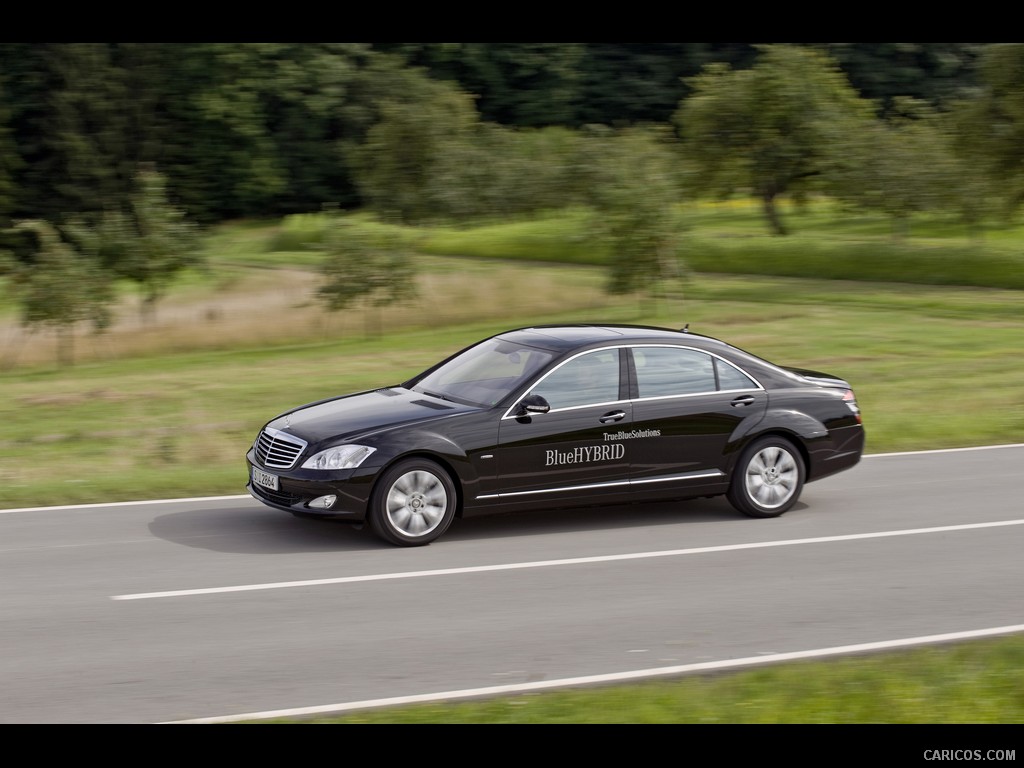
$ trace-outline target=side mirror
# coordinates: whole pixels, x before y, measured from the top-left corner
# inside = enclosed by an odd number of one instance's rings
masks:
[[[521,416],[526,415],[547,413],[550,409],[550,405],[542,396],[531,394],[524,397],[520,402],[517,414]]]

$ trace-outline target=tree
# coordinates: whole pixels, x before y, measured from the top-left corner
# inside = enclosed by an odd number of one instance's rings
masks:
[[[577,197],[571,164],[579,143],[579,132],[559,127],[513,129],[493,123],[479,123],[458,136],[440,137],[425,191],[430,208],[438,217],[466,223],[475,219],[523,216],[562,208],[572,204]]]
[[[927,211],[955,211],[970,226],[977,229],[988,210],[992,196],[991,185],[977,165],[958,155],[955,149],[955,129],[951,120],[926,103],[911,98],[896,98],[891,102],[888,119],[868,122],[858,131],[837,135],[832,144],[843,150],[830,153],[823,171],[823,187],[833,197],[863,209],[881,212],[892,219],[894,238],[908,235],[911,217],[916,213]]]
[[[332,222],[324,239],[324,255],[320,265],[320,272],[325,282],[317,289],[316,296],[329,312],[336,312],[360,303],[364,305],[364,330],[367,336],[379,334],[379,321],[376,310],[393,302],[414,297],[417,293],[416,270],[409,247],[401,237],[393,231],[385,228],[375,229],[356,225],[339,215]]]
[[[861,100],[833,61],[816,51],[786,44],[762,45],[757,63],[750,70],[733,70],[723,64],[711,64],[692,80],[693,94],[683,101],[672,118],[684,142],[685,157],[697,167],[699,182],[726,197],[737,191],[759,197],[771,233],[781,235],[788,233],[775,204],[781,195],[804,195],[821,172],[824,154],[831,149],[826,139],[833,137],[838,126],[860,125],[871,116],[871,103]]]
[[[617,127],[648,123],[667,123],[680,102],[688,95],[687,79],[699,73],[704,65],[712,60],[726,61],[738,67],[742,62],[739,52],[716,49],[712,46],[737,45],[754,52],[749,44],[672,43],[586,43],[580,67],[581,94],[577,125],[600,124]]]
[[[983,89],[979,98],[958,102],[954,111],[959,131],[958,150],[962,156],[981,164],[1002,187],[1006,215],[1016,212],[1024,201],[1024,86],[1024,44],[1019,43],[990,44],[985,50],[980,65],[980,78]]]
[[[600,129],[589,137],[587,171],[590,192],[588,201],[593,211],[590,229],[596,247],[609,253],[608,293],[616,294],[641,293],[653,301],[666,294],[679,294],[683,273],[679,257],[679,245],[682,229],[678,208],[682,195],[678,173],[679,163],[669,131],[653,128],[632,128],[616,132]]]
[[[977,60],[988,43],[814,43],[805,45],[819,46],[837,62],[861,96],[879,104],[882,115],[888,117],[892,111],[899,112],[898,100],[908,98],[924,102],[942,112],[948,104],[974,93],[977,85]]]
[[[948,167],[949,157],[927,106],[910,100],[903,100],[898,113],[887,120],[873,120],[864,124],[861,130],[836,137],[835,141],[842,144],[843,152],[832,153],[823,168],[823,184],[831,196],[863,209],[881,212],[892,219],[894,237],[905,237],[912,213],[937,208],[943,167]]]
[[[244,43],[152,43],[119,45],[137,89],[146,95],[151,108],[149,114],[135,113],[140,124],[148,124],[150,141],[137,162],[151,164],[165,174],[177,200],[195,221],[208,222],[266,212],[286,187],[285,176],[271,133],[265,102],[266,93],[278,87],[270,62],[280,44]]]
[[[471,97],[448,84],[431,80],[419,72],[387,65],[377,69],[374,78],[382,89],[375,107],[379,116],[369,129],[364,141],[352,150],[357,184],[368,207],[383,217],[407,223],[421,222],[437,215],[431,204],[429,189],[434,168],[444,147],[450,147],[452,142],[469,142],[479,121]]]
[[[19,161],[15,177],[19,194],[11,217],[19,219],[42,219],[56,223],[67,212],[97,212],[104,204],[124,201],[130,182],[130,165],[123,150],[129,144],[124,105],[128,99],[122,73],[111,61],[109,43],[9,43],[0,45],[0,71],[5,72],[10,103],[10,124]]]
[[[458,89],[478,95],[477,107],[484,121],[509,126],[537,128],[554,125],[572,125],[576,123],[580,99],[580,82],[585,44],[579,43],[373,43],[375,48],[402,56],[410,65],[424,68],[432,77],[446,81]]]
[[[10,216],[15,207],[17,191],[14,182],[15,172],[20,163],[15,144],[10,129],[10,112],[4,84],[4,77],[0,71],[0,230],[10,225]]]
[[[365,134],[360,100],[373,92],[355,89],[374,54],[367,43],[279,43],[260,45],[265,49],[261,77],[263,109],[270,138],[284,178],[284,186],[264,210],[272,214],[312,211],[327,203],[347,208],[359,205],[358,194],[342,144],[345,140],[360,140]]]
[[[187,219],[183,211],[169,203],[164,176],[151,169],[142,169],[135,175],[136,191],[128,211],[113,208],[105,211],[95,227],[80,218],[73,218],[65,227],[70,239],[85,253],[95,259],[116,276],[136,283],[142,292],[141,315],[146,322],[154,320],[157,303],[180,272],[202,262],[197,225]]]
[[[76,253],[73,248],[62,240],[57,230],[45,221],[33,220],[16,223],[13,229],[33,235],[39,247],[31,264],[24,264],[5,254],[4,271],[9,273],[11,289],[21,306],[21,325],[30,328],[53,328],[57,337],[57,359],[60,366],[71,366],[74,360],[74,329],[80,323],[88,321],[95,331],[99,332],[110,326],[110,306],[114,300],[113,284],[109,275],[96,260]]]

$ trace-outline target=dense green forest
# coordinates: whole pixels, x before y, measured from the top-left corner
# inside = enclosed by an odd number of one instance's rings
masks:
[[[1024,188],[1024,43],[0,43],[0,279],[21,308],[23,322],[67,333],[79,322],[103,328],[115,284],[134,284],[151,310],[181,271],[198,265],[201,230],[226,221],[331,213],[369,213],[384,223],[462,225],[532,217],[558,210],[590,212],[589,228],[611,255],[609,291],[641,291],[684,270],[685,226],[678,213],[682,202],[739,197],[758,200],[767,233],[792,234],[780,204],[825,196],[847,211],[881,214],[890,220],[894,238],[908,238],[915,215],[942,215],[961,223],[979,240],[1018,211]],[[328,272],[386,251],[386,274],[399,274],[405,245],[335,235],[320,244]],[[326,296],[335,307],[352,296]]]
[[[357,150],[383,121],[398,121],[395,110],[409,109],[423,121],[417,140],[439,139],[455,117],[510,129],[668,124],[684,99],[694,93],[692,79],[713,64],[748,70],[757,63],[761,50],[750,43],[0,43],[0,220],[44,218],[52,221],[72,213],[93,212],[130,198],[137,169],[148,165],[168,177],[169,190],[193,219],[204,222],[316,210],[326,203],[348,208],[367,204],[367,194],[359,182]],[[892,116],[896,99],[908,96],[944,110],[960,99],[979,96],[985,86],[979,62],[994,43],[805,43],[796,45],[822,51],[833,60],[861,98],[875,102],[879,116]],[[466,94],[468,115],[458,115],[457,94]]]

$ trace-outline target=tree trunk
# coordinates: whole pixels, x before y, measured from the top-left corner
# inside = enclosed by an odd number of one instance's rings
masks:
[[[769,192],[765,192],[761,195],[763,210],[771,231],[775,235],[783,236],[789,234],[782,221],[775,204],[776,194]]]

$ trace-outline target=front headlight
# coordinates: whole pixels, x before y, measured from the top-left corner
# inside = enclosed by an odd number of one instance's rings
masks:
[[[320,452],[307,459],[303,464],[301,468],[319,470],[332,470],[349,469],[357,467],[377,449],[366,446],[349,444],[338,446]]]

